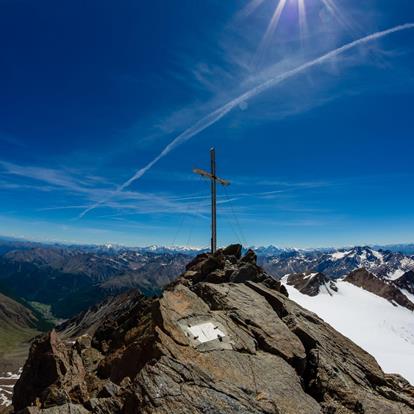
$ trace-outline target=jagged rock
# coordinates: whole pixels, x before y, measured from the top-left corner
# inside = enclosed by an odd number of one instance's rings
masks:
[[[88,401],[85,405],[88,410],[90,410],[86,412],[91,412],[95,414],[121,414],[123,406],[122,402],[115,398],[100,398],[93,398]]]
[[[238,283],[243,282],[250,280],[255,280],[259,273],[257,268],[258,267],[250,263],[246,263],[236,270],[231,276],[231,281],[234,282]]]
[[[228,279],[229,274],[225,271],[223,270],[214,270],[216,271],[209,273],[205,279],[205,281],[213,283],[219,283],[226,282]]]
[[[118,395],[119,395],[121,390],[119,386],[111,382],[107,382],[109,383],[106,383],[98,394],[98,397],[101,398],[107,398],[114,397]]]
[[[365,269],[359,269],[350,273],[344,280],[366,290],[386,299],[395,305],[397,304],[406,308],[414,312],[414,304],[395,286],[391,282],[381,279],[370,273]]]
[[[78,352],[81,353],[82,351],[91,347],[91,343],[92,339],[90,335],[86,334],[84,334],[77,338],[76,343],[75,341],[75,346]]]
[[[407,272],[402,276],[396,280],[395,279],[394,283],[398,288],[403,289],[410,293],[410,294],[414,295],[414,271],[411,271]]]
[[[398,376],[385,375],[371,356],[313,314],[288,299],[280,283],[272,280],[263,270],[250,261],[232,260],[234,248],[196,258],[181,277],[167,288],[160,299],[140,299],[132,306],[101,322],[94,334],[90,345],[84,340],[79,356],[79,341],[74,344],[59,342],[55,333],[34,343],[12,401],[18,409],[38,403],[37,413],[50,414],[52,400],[44,398],[57,388],[68,398],[64,401],[55,399],[53,408],[65,413],[69,403],[88,412],[105,414],[170,413],[321,414],[373,413],[405,414],[414,413],[414,388]],[[76,395],[72,391],[75,385],[86,391]],[[98,362],[91,364],[88,355],[94,355]],[[48,362],[40,371],[42,361]],[[207,267],[211,273],[204,274]]]
[[[320,289],[324,287],[328,293],[332,293],[328,290],[331,289],[337,292],[337,288],[334,282],[328,278],[322,273],[296,273],[288,276],[286,280],[287,284],[294,287],[303,294],[310,296],[316,296],[320,293]]]
[[[203,254],[198,255],[191,261],[186,265],[186,270],[192,270],[196,268],[198,264],[205,261],[209,256],[207,253],[203,253]]]
[[[51,331],[50,333],[35,340],[31,348],[30,353],[22,374],[14,389],[14,395],[18,395],[18,398],[13,398],[13,406],[18,410],[30,405],[37,401],[45,407],[65,404],[71,401],[77,403],[83,400],[86,395],[86,384],[84,383],[85,371],[81,358],[75,347],[67,347],[59,338],[55,331]]]
[[[86,334],[92,337],[103,320],[112,319],[116,319],[118,316],[134,306],[143,296],[137,290],[132,290],[107,299],[99,304],[92,307],[69,320],[59,326],[56,329],[60,337],[65,338],[75,338]]]
[[[267,287],[278,291],[282,294],[287,297],[289,297],[288,292],[285,286],[283,285],[278,281],[270,277],[267,277],[260,281],[263,285]]]
[[[250,263],[256,265],[257,261],[257,256],[255,252],[251,249],[249,249],[240,261]]]
[[[89,414],[90,412],[81,405],[77,405],[69,403],[71,404],[66,404],[45,409],[40,409],[36,407],[29,407],[21,411],[17,414]]]
[[[242,245],[238,244],[232,244],[234,245],[230,245],[223,249],[222,251],[225,256],[233,256],[237,259],[239,260],[241,257],[242,249]]]
[[[335,282],[334,281],[330,281],[329,283],[329,287],[332,291],[337,292],[338,292],[338,288]]]

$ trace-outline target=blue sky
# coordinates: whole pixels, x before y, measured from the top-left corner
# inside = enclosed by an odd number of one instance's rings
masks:
[[[413,103],[414,93],[414,30],[409,28],[368,41],[310,67],[306,64],[341,46],[374,33],[414,21],[414,3],[406,0],[281,0],[233,0],[183,0],[58,2],[52,1],[0,0],[0,234],[39,240],[137,245],[158,244],[207,246],[209,242],[209,184],[191,173],[194,167],[208,168],[209,147],[216,146],[219,174],[233,182],[226,192],[219,188],[219,243],[239,241],[250,245],[271,244],[302,247],[414,241]],[[178,144],[129,186],[121,186],[158,156],[171,141]],[[285,78],[286,74],[304,65],[303,70]]]

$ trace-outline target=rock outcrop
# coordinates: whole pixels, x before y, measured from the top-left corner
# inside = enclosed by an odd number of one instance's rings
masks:
[[[95,332],[99,327],[103,320],[115,320],[129,309],[135,306],[135,304],[144,299],[143,295],[136,290],[132,290],[106,299],[99,304],[93,306],[87,310],[68,320],[57,327],[56,329],[62,339],[66,339],[75,338],[86,334],[93,336]]]
[[[414,312],[414,304],[390,281],[380,279],[365,269],[359,269],[350,273],[344,280],[379,296],[389,301],[393,304],[402,306]]]
[[[288,285],[294,287],[303,294],[310,296],[316,296],[320,293],[322,288],[327,293],[332,295],[332,291],[337,292],[337,287],[335,282],[327,277],[322,273],[294,273],[296,274],[291,274],[285,277]]]
[[[394,283],[398,288],[403,289],[410,293],[410,294],[414,295],[414,271],[408,271],[402,276],[396,280],[395,279]]]
[[[114,414],[155,413],[222,413],[315,414],[377,413],[406,414],[414,412],[414,389],[400,376],[383,374],[374,358],[313,314],[288,299],[286,289],[257,266],[252,252],[241,258],[241,246],[234,245],[213,255],[206,253],[195,258],[180,277],[166,289],[160,298],[141,298],[115,315],[107,318],[94,330],[93,336],[84,335],[71,342],[63,342],[55,332],[36,340],[15,391],[13,401],[15,412],[23,414],[86,413]]]

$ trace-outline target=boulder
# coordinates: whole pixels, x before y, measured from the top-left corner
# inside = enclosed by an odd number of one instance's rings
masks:
[[[45,409],[41,409],[37,407],[28,407],[25,409],[18,412],[18,414],[89,414],[90,412],[81,405],[77,405],[69,403],[70,404],[66,404]]]
[[[242,265],[231,275],[231,281],[236,283],[245,282],[251,280],[256,280],[260,273],[259,269],[254,265],[250,263],[246,263]]]
[[[246,253],[241,259],[241,263],[242,262],[250,263],[256,265],[257,263],[257,256],[255,252],[251,249],[249,249]]]
[[[241,258],[242,250],[242,245],[238,244],[233,244],[228,246],[222,250],[223,255],[228,256],[233,256],[237,258],[238,260]]]

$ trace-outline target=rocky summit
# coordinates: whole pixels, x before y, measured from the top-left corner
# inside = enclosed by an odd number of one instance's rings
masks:
[[[12,412],[25,414],[86,413],[116,414],[153,413],[267,413],[277,414],[414,413],[414,388],[399,375],[384,375],[374,358],[315,315],[290,300],[284,287],[265,273],[256,263],[256,256],[252,250],[241,256],[241,246],[233,245],[214,254],[203,254],[196,257],[177,280],[166,288],[160,298],[129,297],[128,307],[115,300],[114,312],[107,312],[99,324],[89,315],[94,324],[93,329],[85,327],[86,335],[69,324],[78,337],[70,339],[54,331],[34,341],[21,377],[15,388]]]

